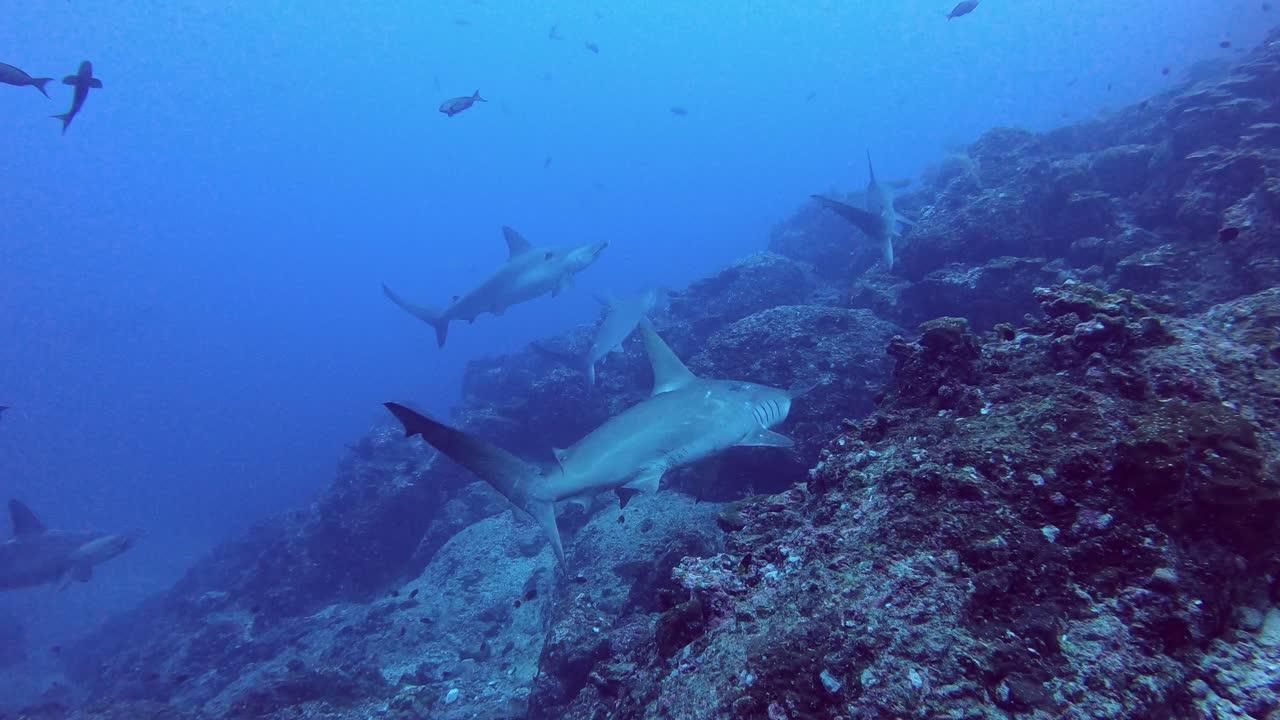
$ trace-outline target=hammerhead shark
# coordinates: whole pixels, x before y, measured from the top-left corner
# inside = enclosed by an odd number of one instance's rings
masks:
[[[93,568],[131,549],[141,536],[140,530],[119,534],[49,530],[22,502],[10,499],[9,510],[13,526],[14,538],[0,545],[0,591],[56,583],[65,588],[72,580],[87,582],[92,576]]]
[[[913,224],[895,212],[892,190],[881,186],[877,181],[870,155],[868,150],[867,157],[870,178],[865,195],[865,209],[860,209],[843,202],[817,195],[811,196],[825,207],[835,212],[871,238],[879,243],[882,253],[882,259],[886,270],[891,270],[894,263],[893,239],[901,234],[900,226]]]
[[[101,89],[103,85],[100,79],[93,77],[93,70],[91,61],[85,60],[80,65],[76,74],[67,76],[63,79],[64,84],[74,86],[72,104],[68,112],[51,116],[62,121],[62,132],[64,135],[72,120],[80,111],[88,95],[90,89]]]
[[[584,501],[604,491],[615,491],[622,506],[637,492],[655,492],[664,473],[738,446],[792,447],[793,440],[770,429],[786,419],[793,400],[809,388],[786,390],[742,381],[699,378],[689,371],[647,322],[640,325],[654,377],[652,396],[614,416],[567,449],[555,449],[555,464],[530,463],[481,439],[428,418],[398,403],[384,404],[404,425],[406,437],[420,435],[425,441],[493,486],[516,507],[525,511],[543,528],[562,567],[566,559],[555,516],[555,502]]]
[[[500,316],[509,307],[549,293],[554,297],[563,289],[571,286],[574,275],[589,266],[609,244],[605,241],[573,247],[534,247],[511,227],[502,227],[509,251],[509,257],[506,263],[476,288],[458,297],[443,311],[410,303],[383,284],[384,294],[402,309],[429,324],[435,329],[438,346],[443,347],[446,341],[449,322],[459,319],[474,322],[477,316],[487,312]]]
[[[598,362],[613,352],[621,350],[623,343],[656,305],[660,295],[659,290],[651,289],[634,295],[618,299],[603,297],[597,298],[606,308],[603,318],[596,330],[594,338],[584,358],[584,371],[588,387],[594,387],[596,383],[595,367]]]

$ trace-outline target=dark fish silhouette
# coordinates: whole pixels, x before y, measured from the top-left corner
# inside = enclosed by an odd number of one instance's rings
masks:
[[[79,113],[87,97],[90,88],[100,89],[104,86],[99,79],[93,77],[92,64],[87,59],[80,64],[77,74],[64,77],[63,84],[74,86],[74,93],[71,107],[67,113],[50,116],[62,120],[62,129],[63,135],[71,122]]]
[[[678,116],[688,116],[688,111],[686,108],[679,106],[672,106],[670,109],[671,114]]]
[[[472,25],[471,21],[465,18],[457,18],[454,20],[454,24],[460,27],[467,27]]]
[[[583,44],[588,50],[595,54],[599,54],[599,46],[594,42],[588,41]]]
[[[1219,230],[1219,242],[1229,242],[1237,238],[1240,234],[1240,229],[1236,227],[1225,227]]]
[[[951,11],[947,17],[948,20],[966,15],[974,11],[979,4],[979,0],[961,0]]]
[[[550,29],[548,34],[548,38],[552,40],[558,40],[562,38],[558,30],[558,25],[553,25]]]
[[[547,156],[544,161],[543,168],[546,169],[550,167],[552,162],[552,156]]]
[[[451,117],[470,108],[475,102],[487,102],[487,100],[481,97],[478,90],[471,96],[465,96],[453,98],[445,101],[439,106],[439,111]]]
[[[807,95],[805,99],[806,103],[812,101],[817,95],[816,91],[810,91]]]
[[[1231,40],[1223,40],[1219,43],[1219,47],[1223,49],[1227,49],[1231,48],[1232,44]]]
[[[0,83],[10,84],[16,86],[25,86],[29,85],[34,87],[48,98],[49,96],[44,86],[53,79],[46,77],[38,78],[34,78],[24,71],[16,67],[4,63],[0,63]]]

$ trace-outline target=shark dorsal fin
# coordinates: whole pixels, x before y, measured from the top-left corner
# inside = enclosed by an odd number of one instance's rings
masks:
[[[15,499],[10,499],[9,508],[13,526],[14,535],[19,538],[42,534],[47,530],[44,525],[26,505]]]
[[[513,258],[526,252],[533,247],[519,232],[508,226],[503,226],[502,230],[509,249],[509,258]]]
[[[866,152],[868,165],[869,175],[869,184],[873,185],[877,184],[877,182],[870,154],[868,149]]]
[[[655,331],[646,319],[641,325],[645,347],[652,367],[654,378],[652,395],[657,395],[680,388],[694,381],[696,377],[679,359]]]

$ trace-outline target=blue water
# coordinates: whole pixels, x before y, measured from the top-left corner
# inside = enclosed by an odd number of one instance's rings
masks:
[[[0,61],[61,79],[88,58],[103,82],[63,137],[49,115],[67,110],[71,88],[51,85],[52,101],[29,88],[0,87],[0,177],[0,402],[14,407],[0,419],[0,495],[24,498],[52,527],[146,528],[149,537],[126,557],[101,567],[93,584],[9,593],[0,598],[0,615],[24,615],[39,643],[86,627],[170,583],[205,549],[259,518],[305,502],[328,483],[344,445],[384,418],[379,402],[399,398],[440,413],[456,401],[464,363],[593,319],[591,292],[682,285],[766,244],[769,230],[813,193],[865,184],[864,149],[872,150],[882,178],[908,177],[993,125],[1040,130],[1079,121],[1161,91],[1194,61],[1225,56],[1259,41],[1259,2],[1082,0],[1058,3],[987,0],[969,17],[946,22],[951,2],[797,3],[546,3],[313,3],[263,2],[98,3],[74,1],[6,4],[0,29]],[[504,259],[500,225],[515,226],[537,245],[610,240],[612,245],[571,292],[452,328],[448,348],[438,351],[430,329],[389,304],[378,290],[382,280],[420,302],[441,304],[474,284]],[[452,119],[436,112],[440,101],[479,90],[489,100]]]

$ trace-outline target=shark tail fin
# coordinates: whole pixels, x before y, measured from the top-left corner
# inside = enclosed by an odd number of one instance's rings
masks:
[[[472,101],[487,102],[487,100],[480,95],[480,91],[477,89],[473,94]]]
[[[30,84],[43,94],[47,99],[49,96],[45,86],[54,79],[52,78],[45,77],[43,78],[32,78]]]
[[[443,347],[446,343],[449,322],[447,318],[443,317],[440,312],[430,308],[414,304],[406,300],[390,289],[387,285],[383,284],[382,288],[385,295],[394,303],[410,314],[431,325],[435,331],[438,347]]]
[[[62,133],[65,134],[73,116],[69,111],[67,113],[52,115],[52,118],[61,120],[62,124]]]
[[[530,499],[527,493],[530,482],[542,477],[542,470],[505,450],[464,432],[438,422],[398,403],[387,402],[383,405],[403,424],[406,437],[419,435],[429,444],[488,483],[515,505],[528,513],[537,521],[549,538],[558,560],[564,561],[563,549],[555,519],[554,503]]]
[[[881,233],[879,218],[875,215],[863,209],[854,207],[848,204],[819,195],[813,195],[812,198],[816,200],[826,208],[834,212],[852,224],[868,236],[875,237]]]

